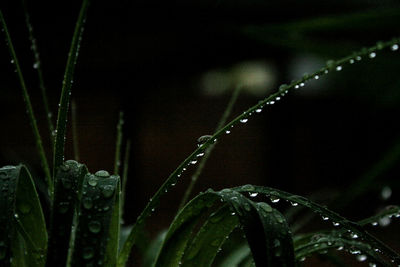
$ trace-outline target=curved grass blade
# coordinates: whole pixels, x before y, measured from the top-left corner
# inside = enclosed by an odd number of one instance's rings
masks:
[[[48,163],[43,146],[41,137],[38,129],[36,120],[31,102],[30,97],[28,93],[24,78],[20,67],[18,59],[15,52],[11,38],[9,34],[8,29],[1,10],[0,11],[0,22],[4,30],[6,41],[8,45],[9,52],[12,58],[11,62],[15,65],[17,75],[22,89],[22,93],[30,123],[35,139],[37,149],[41,163],[45,176],[45,180],[48,187],[50,198],[52,198],[53,186],[49,167]]]
[[[72,131],[73,147],[74,155],[74,159],[79,162],[80,158],[79,147],[79,142],[77,126],[77,110],[76,103],[73,99],[71,102],[71,113]]]
[[[328,74],[329,72],[338,68],[342,69],[344,65],[349,64],[362,57],[367,56],[372,52],[397,45],[400,41],[399,39],[395,38],[390,41],[384,42],[380,42],[376,45],[368,48],[363,49],[350,55],[335,61],[331,61],[324,67],[310,75],[306,75],[288,85],[284,84],[280,86],[278,91],[267,97],[245,111],[223,127],[189,155],[171,174],[152,197],[142,212],[138,217],[136,222],[133,226],[131,232],[123,245],[118,258],[118,266],[124,266],[129,257],[130,252],[136,241],[137,235],[141,224],[143,224],[146,218],[151,215],[155,208],[157,207],[162,195],[175,185],[182,173],[192,164],[199,154],[204,153],[208,147],[214,143],[235,125],[248,120],[251,115],[260,113],[265,106],[273,104],[277,97],[282,97],[290,90],[296,89],[305,85],[306,82],[318,76],[318,78]]]
[[[362,239],[369,244],[375,249],[377,249],[384,255],[389,258],[395,263],[399,265],[400,263],[400,255],[396,252],[387,246],[382,242],[364,230],[361,225],[351,221],[328,209],[303,197],[279,190],[273,188],[249,185],[246,185],[241,187],[233,188],[233,190],[244,193],[254,192],[265,195],[268,197],[276,199],[284,199],[293,203],[296,203],[300,205],[308,208],[312,211],[318,214],[327,220],[331,220],[335,226],[339,227],[339,226],[357,236]]]
[[[334,231],[329,233],[321,232],[323,233],[314,233],[313,235],[305,237],[306,241],[301,239],[301,243],[306,242],[302,244],[295,247],[296,259],[297,261],[301,261],[305,260],[305,258],[317,253],[325,252],[332,249],[337,249],[346,251],[351,254],[356,256],[359,260],[365,261],[368,257],[369,260],[379,264],[379,266],[391,266],[393,265],[383,259],[380,254],[375,251],[370,245],[364,242],[356,240],[349,239],[341,236],[338,232]]]
[[[6,166],[0,169],[0,185],[2,192],[0,195],[0,222],[2,226],[2,231],[0,231],[0,266],[17,266],[14,264],[24,264],[22,266],[44,266],[47,247],[47,237],[46,226],[40,202],[31,175],[24,165]],[[14,263],[9,260],[18,256],[19,258]]]
[[[74,215],[76,214],[76,207],[79,203],[81,189],[84,177],[88,172],[86,166],[70,159],[64,163],[58,170],[55,182],[55,188],[52,215],[50,221],[49,244],[46,266],[65,266],[67,262],[69,245],[70,245],[71,233]]]
[[[41,91],[43,106],[46,113],[47,122],[51,139],[52,146],[54,143],[54,138],[53,140],[54,132],[54,126],[52,120],[52,112],[51,112],[48,104],[48,100],[46,92],[46,88],[44,82],[40,58],[37,45],[36,38],[34,37],[32,25],[30,19],[29,13],[27,7],[26,1],[22,0],[25,18],[25,23],[27,27],[29,34],[29,39],[31,42],[31,47],[34,57],[34,61],[33,68],[36,69],[38,75],[39,85]]]
[[[209,146],[206,151],[203,158],[201,158],[200,162],[195,172],[192,176],[189,184],[185,191],[185,192],[178,209],[179,211],[186,204],[195,185],[204,168],[204,167],[208,160],[216,144],[212,144],[214,145]],[[237,86],[234,90],[226,108],[217,126],[215,131],[217,131],[222,127],[223,127],[232,111],[234,104],[235,104],[241,89],[242,89],[242,86]]]
[[[294,266],[293,246],[290,233],[282,215],[265,203],[255,203],[249,200],[242,195],[226,188],[220,192],[209,191],[199,195],[187,204],[176,217],[169,230],[155,266],[195,266],[210,266],[223,243],[229,235],[237,226],[242,225],[243,229],[252,252],[253,258],[257,266]],[[223,204],[214,212],[210,214],[210,210],[214,203],[221,203]],[[196,230],[200,223],[200,230]]]
[[[168,231],[162,231],[154,238],[147,248],[143,257],[143,267],[153,267],[157,257],[162,245],[164,242],[167,232]]]
[[[64,160],[64,146],[66,131],[68,108],[70,100],[71,90],[73,77],[79,51],[80,43],[82,38],[83,30],[83,25],[85,21],[87,10],[89,4],[89,0],[83,0],[73,36],[72,41],[69,52],[62,86],[62,90],[59,105],[56,129],[56,131],[53,160],[53,177],[56,175],[58,166],[61,166]]]
[[[120,206],[121,207],[120,210],[121,222],[123,222],[123,215],[125,200],[126,194],[126,190],[128,175],[130,153],[131,145],[131,141],[128,139],[126,144],[125,151],[123,168],[122,179],[121,195]]]
[[[79,211],[78,222],[74,244],[74,249],[71,261],[72,266],[86,266],[91,264],[103,266],[115,266],[118,244],[118,236],[113,236],[120,231],[116,225],[115,220],[119,218],[119,204],[118,200],[119,194],[119,176],[109,176],[108,172],[104,171],[98,171],[95,175],[91,174],[87,174],[84,179],[82,193],[82,198]],[[114,259],[109,255],[113,251]]]

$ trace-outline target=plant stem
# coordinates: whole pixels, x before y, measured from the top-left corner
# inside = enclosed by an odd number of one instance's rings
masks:
[[[29,95],[27,90],[22,72],[20,68],[19,62],[16,55],[11,38],[9,34],[8,29],[1,10],[0,11],[0,18],[8,44],[8,48],[13,62],[15,66],[17,75],[22,89],[23,99],[24,99],[29,119],[33,132],[35,139],[38,152],[42,167],[45,174],[45,180],[48,186],[49,193],[50,199],[52,199],[53,189],[53,184],[51,178],[50,170],[43,146],[41,137],[38,128],[36,120]]]
[[[204,156],[201,160],[194,174],[192,175],[190,183],[188,186],[180,203],[178,210],[181,210],[188,200],[192,191],[208,160],[216,144],[217,143],[214,143],[207,148]],[[217,126],[215,132],[221,129],[226,122],[228,118],[232,111],[232,109],[237,100],[239,94],[242,87],[243,86],[237,86],[234,90],[229,101],[227,106],[222,116],[219,121]]]
[[[126,187],[128,176],[129,159],[130,155],[131,141],[129,140],[127,140],[127,142],[125,150],[124,161],[122,177],[122,181],[121,198],[120,202],[121,208],[120,215],[122,219],[126,193]]]

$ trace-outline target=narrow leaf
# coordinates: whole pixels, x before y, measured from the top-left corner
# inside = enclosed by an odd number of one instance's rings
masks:
[[[62,90],[59,105],[56,129],[55,144],[54,148],[53,171],[53,178],[56,174],[58,166],[61,166],[64,160],[64,146],[66,131],[68,108],[70,100],[71,90],[73,79],[74,71],[78,56],[80,44],[82,38],[83,30],[83,25],[85,21],[87,10],[89,4],[89,0],[83,0],[73,36],[72,41],[69,52],[62,86]]]
[[[47,237],[46,226],[42,210],[37,192],[31,176],[25,166],[19,165],[17,166],[6,166],[0,169],[0,186],[2,189],[2,194],[0,194],[0,209],[1,214],[0,218],[3,229],[0,233],[0,266],[10,266],[37,266],[44,266],[47,247]],[[9,259],[19,256],[19,259],[14,262]]]
[[[82,197],[80,205],[78,221],[78,226],[76,233],[73,252],[71,262],[72,266],[85,266],[89,264],[109,266],[115,266],[116,252],[118,237],[113,236],[119,231],[115,230],[116,224],[115,220],[119,218],[119,204],[118,200],[119,188],[119,176],[109,176],[108,172],[104,171],[99,171],[94,175],[89,173],[85,176],[83,184]],[[113,258],[108,254],[113,251],[115,258]]]
[[[53,207],[50,223],[50,231],[48,255],[46,266],[65,266],[68,258],[68,250],[70,243],[72,225],[74,216],[76,213],[76,207],[79,202],[80,195],[83,180],[88,171],[86,166],[70,159],[64,163],[58,170],[55,181],[55,187]]]

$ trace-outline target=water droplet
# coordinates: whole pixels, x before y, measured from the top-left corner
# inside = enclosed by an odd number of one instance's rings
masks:
[[[33,65],[33,67],[34,69],[38,69],[39,65],[39,62],[35,62]]]
[[[190,161],[190,164],[195,165],[197,162],[197,160],[194,160]]]
[[[95,176],[103,178],[107,178],[111,176],[110,175],[107,171],[103,170],[100,170],[96,172],[95,175]]]
[[[294,88],[297,89],[299,88],[299,85],[295,85]]]
[[[378,222],[372,222],[371,225],[373,226],[377,226],[378,224]]]
[[[361,251],[353,247],[349,249],[349,252],[354,255],[357,255],[361,253]]]
[[[287,84],[282,84],[281,86],[280,84],[279,91],[282,92],[283,92],[287,90],[288,86]]]
[[[252,197],[256,197],[258,194],[258,192],[249,192],[249,196]]]
[[[337,250],[340,251],[344,249],[344,247],[343,246],[339,246],[338,248],[337,246]]]
[[[246,204],[245,202],[244,207],[246,211],[250,211],[251,209],[250,205],[247,203]]]
[[[332,69],[336,64],[334,60],[329,60],[326,62],[326,66],[328,69]]]
[[[296,206],[298,206],[298,203],[296,202],[292,202],[291,200],[291,203],[290,201],[291,205],[295,207]]]
[[[92,258],[93,258],[94,254],[94,252],[93,248],[88,247],[83,249],[83,253],[82,255],[83,259],[88,260]]]
[[[360,255],[359,255],[356,257],[357,261],[361,262],[366,261],[367,257],[366,255],[362,254]]]
[[[391,219],[390,218],[386,216],[387,217],[380,218],[379,221],[379,225],[383,227],[385,227],[389,225],[391,223]]]
[[[18,213],[15,213],[14,216],[17,220],[19,217]]]
[[[375,52],[371,52],[369,55],[370,58],[375,58],[376,57],[376,53]]]
[[[91,221],[90,223],[89,221],[88,227],[90,232],[95,233],[99,233],[101,229],[101,223],[97,221]]]
[[[260,113],[262,110],[262,108],[258,108],[254,111],[257,113]]]
[[[368,266],[371,267],[377,267],[376,263],[374,263],[370,262]]]
[[[336,67],[336,71],[341,71],[342,70],[342,66],[340,65]]]
[[[203,152],[199,153],[195,156],[197,157],[201,157],[204,156],[205,153]]]
[[[363,58],[360,56],[356,56],[356,60],[359,61]]]
[[[354,62],[354,59],[350,59],[349,62],[350,64],[354,64],[355,60]]]
[[[278,96],[278,97],[275,98],[276,101],[278,101],[282,98]]]
[[[351,238],[356,239],[359,237],[358,234],[354,233],[351,233]]]
[[[275,196],[271,196],[270,199],[272,203],[278,203],[280,200],[281,199]]]
[[[230,134],[232,132],[230,130],[226,130],[225,132],[226,134]]]
[[[391,197],[392,193],[392,191],[390,187],[389,186],[385,186],[382,188],[381,195],[382,199],[385,200],[389,199]]]
[[[319,78],[319,75],[315,75],[314,78],[316,80],[320,79]]]
[[[92,174],[88,180],[88,184],[92,186],[96,186],[98,182],[98,179],[94,176]]]
[[[322,215],[322,219],[325,221],[329,220],[329,217],[327,216]]]
[[[304,262],[306,259],[306,257],[302,257],[298,260],[301,262]]]
[[[276,102],[274,101],[270,101],[269,104],[272,105]]]
[[[247,118],[243,118],[241,119],[240,120],[241,123],[245,123],[249,120]]]
[[[264,202],[260,202],[256,204],[263,210],[263,211],[268,212],[268,213],[273,211],[272,207],[266,203]]]
[[[303,81],[301,84],[300,82],[300,87],[304,87],[305,85],[305,83]]]
[[[16,63],[15,62],[13,59],[9,62],[12,64]]]
[[[340,226],[340,223],[336,222],[332,222],[333,226],[337,227]]]
[[[204,135],[200,137],[197,140],[197,146],[199,147],[205,143],[209,140],[210,140],[212,136],[210,135]]]
[[[379,49],[380,50],[384,48],[384,43],[382,41],[378,41],[376,44],[378,50]]]
[[[391,46],[391,50],[393,51],[397,51],[399,49],[399,45],[398,44],[394,44]]]
[[[26,214],[30,213],[32,207],[27,203],[21,202],[23,203],[19,203],[18,205],[18,209],[22,214]]]
[[[87,209],[91,209],[93,206],[93,202],[91,198],[88,197],[84,197],[86,198],[83,198],[82,203],[84,208]]]
[[[237,214],[235,212],[231,212],[232,217],[233,216]]]
[[[242,188],[243,190],[250,191],[255,190],[255,187],[253,185],[247,184],[248,185],[243,185]]]

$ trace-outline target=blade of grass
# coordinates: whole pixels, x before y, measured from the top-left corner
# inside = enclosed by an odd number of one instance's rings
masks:
[[[71,102],[71,114],[72,130],[73,146],[74,154],[74,158],[77,162],[78,161],[80,160],[79,151],[79,141],[77,129],[77,110],[76,103],[73,99]]]
[[[34,183],[30,174],[26,167],[22,165],[16,166],[6,166],[0,169],[0,185],[2,189],[0,196],[0,222],[3,228],[0,232],[2,255],[0,262],[0,266],[10,266],[10,259],[15,255],[25,258],[20,260],[17,263],[24,263],[28,266],[43,266],[45,261],[45,256],[47,248],[47,236],[46,225],[41,205]],[[18,240],[25,240],[17,245]]]
[[[116,146],[115,150],[114,173],[115,175],[119,175],[119,168],[121,164],[120,161],[121,153],[122,137],[123,139],[122,128],[124,122],[123,117],[123,113],[122,110],[119,114],[119,118],[117,126]]]
[[[64,147],[66,131],[68,108],[70,100],[71,91],[72,83],[75,67],[77,61],[81,39],[82,39],[83,29],[83,25],[85,21],[87,11],[89,3],[89,0],[83,0],[82,4],[75,28],[68,56],[64,77],[62,85],[62,90],[59,105],[57,121],[56,127],[56,131],[53,160],[53,179],[57,172],[57,168],[63,163],[64,159]]]
[[[66,266],[68,255],[68,249],[70,244],[71,232],[74,216],[76,211],[75,207],[79,205],[80,194],[84,177],[88,172],[86,166],[77,162],[72,160],[68,160],[58,169],[57,178],[55,181],[55,187],[53,207],[50,220],[49,241],[48,255],[47,259],[46,266]]]
[[[16,69],[17,74],[22,90],[23,98],[26,106],[27,112],[29,118],[30,124],[32,128],[35,139],[36,145],[43,170],[45,174],[45,180],[48,186],[49,192],[50,197],[52,197],[53,186],[49,167],[48,163],[43,146],[41,137],[38,129],[36,120],[30,98],[26,87],[25,82],[13,45],[8,29],[1,10],[0,11],[0,21],[4,30],[7,44],[8,42],[8,47],[11,57]]]
[[[123,169],[122,180],[121,199],[121,207],[120,211],[121,219],[121,224],[123,221],[123,214],[125,201],[126,193],[126,188],[128,176],[129,162],[130,152],[131,146],[131,142],[128,138],[126,145],[124,159]]]
[[[179,205],[178,210],[182,209],[188,200],[192,191],[208,160],[216,144],[216,142],[208,147],[203,158],[201,158],[200,162],[195,172],[192,176],[190,182],[190,183],[185,191],[185,192]],[[234,104],[235,104],[239,94],[242,87],[243,86],[237,86],[234,90],[229,101],[227,106],[216,128],[215,133],[223,127],[232,111]]]
[[[97,266],[115,266],[118,244],[119,225],[115,222],[119,220],[119,204],[118,200],[119,194],[119,177],[114,175],[110,176],[106,171],[98,171],[95,175],[91,174],[86,175],[83,183],[82,198],[79,209],[78,226],[76,233],[71,262],[72,266],[86,266],[90,265]],[[109,253],[113,252],[114,257]]]
[[[42,72],[41,62],[38,50],[36,38],[34,37],[32,24],[31,24],[28,10],[27,5],[25,0],[22,0],[23,10],[24,8],[25,21],[29,34],[29,39],[31,42],[31,47],[34,57],[34,61],[33,68],[36,70],[38,77],[44,109],[46,114],[47,122],[49,130],[49,134],[51,141],[51,143],[54,147],[54,126],[52,120],[52,113],[49,108],[47,95]]]
[[[400,264],[400,255],[392,249],[376,238],[364,230],[360,224],[353,222],[328,209],[327,208],[307,199],[304,197],[296,195],[273,188],[249,185],[246,185],[241,187],[232,188],[233,190],[244,193],[255,193],[262,194],[268,197],[276,199],[283,199],[291,202],[296,203],[307,208],[323,217],[327,218],[332,221],[335,226],[340,227],[356,235],[364,240],[371,245],[374,249],[378,249],[381,253],[392,260],[395,264]]]
[[[197,158],[199,153],[202,153],[219,138],[225,134],[235,125],[248,120],[250,116],[256,113],[260,113],[266,105],[271,105],[276,101],[277,97],[281,98],[283,96],[290,90],[296,89],[305,85],[306,82],[318,76],[318,78],[325,75],[336,68],[342,69],[344,65],[349,64],[357,59],[366,56],[368,57],[369,53],[396,45],[398,44],[399,39],[395,38],[390,41],[384,42],[380,42],[376,45],[359,51],[335,61],[329,61],[329,64],[310,75],[305,75],[302,78],[292,82],[288,85],[284,84],[280,86],[278,91],[260,101],[255,105],[249,108],[240,115],[235,118],[223,127],[189,155],[171,174],[152,197],[142,212],[133,226],[131,231],[120,252],[118,260],[118,266],[124,266],[129,256],[131,250],[136,240],[138,231],[145,220],[149,215],[153,213],[154,209],[158,206],[161,196],[166,193],[169,189],[175,185],[178,179],[185,170],[191,165],[193,160]]]

